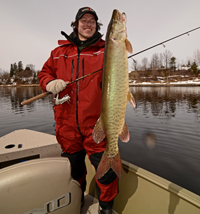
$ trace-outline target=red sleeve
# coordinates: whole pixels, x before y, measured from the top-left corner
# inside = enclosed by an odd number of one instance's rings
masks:
[[[53,55],[51,51],[51,54],[49,58],[45,63],[43,66],[42,70],[39,72],[38,76],[41,89],[45,92],[46,92],[46,87],[47,83],[51,81],[52,80],[56,79],[56,73],[54,68],[54,64]]]

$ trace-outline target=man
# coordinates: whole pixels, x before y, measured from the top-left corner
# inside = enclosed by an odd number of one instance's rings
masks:
[[[43,91],[48,91],[54,94],[59,94],[59,99],[68,94],[71,100],[62,104],[54,106],[54,115],[56,123],[56,137],[63,150],[62,157],[68,157],[71,163],[72,169],[72,177],[80,182],[83,194],[82,199],[82,204],[84,201],[84,193],[86,186],[85,175],[86,177],[85,155],[87,153],[92,164],[96,170],[101,159],[102,154],[106,147],[106,140],[97,145],[92,138],[92,132],[101,111],[101,94],[102,70],[80,80],[67,86],[67,83],[98,70],[103,68],[103,59],[105,42],[101,39],[102,36],[99,32],[101,24],[98,23],[98,16],[92,8],[84,7],[79,9],[74,22],[72,22],[73,31],[69,36],[63,32],[62,33],[67,39],[58,42],[60,46],[54,49],[39,74],[40,85]],[[96,184],[96,188],[100,206],[99,213],[104,214],[112,214],[113,201],[118,192],[118,178],[114,172],[110,169],[99,181],[95,177]]]

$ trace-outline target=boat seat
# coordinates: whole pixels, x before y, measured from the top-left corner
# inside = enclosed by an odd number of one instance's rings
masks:
[[[44,214],[48,213],[57,214],[75,214],[80,213],[81,205],[81,189],[79,183],[71,178],[71,166],[68,158],[58,157],[60,158],[44,158],[27,161],[20,163],[4,168],[0,170],[0,214]]]

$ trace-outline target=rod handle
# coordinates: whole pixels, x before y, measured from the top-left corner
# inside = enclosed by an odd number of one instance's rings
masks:
[[[49,93],[48,92],[44,92],[36,96],[22,102],[21,103],[22,106],[32,103],[34,101],[47,96]]]

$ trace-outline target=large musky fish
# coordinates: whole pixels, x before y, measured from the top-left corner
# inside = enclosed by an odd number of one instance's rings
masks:
[[[127,126],[125,122],[125,115],[127,103],[127,99],[135,108],[135,101],[132,95],[129,90],[128,65],[127,51],[132,53],[132,47],[130,43],[127,39],[126,26],[126,17],[125,12],[121,14],[118,10],[114,10],[112,16],[111,20],[108,26],[105,43],[103,71],[102,99],[101,104],[101,113],[93,131],[93,138],[96,143],[100,143],[105,137],[107,141],[106,148],[99,165],[97,169],[96,175],[97,179],[101,178],[111,167],[119,178],[121,177],[122,171],[122,167],[121,160],[118,147],[118,137],[124,142],[128,142],[130,138],[129,132]]]

